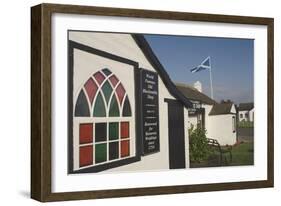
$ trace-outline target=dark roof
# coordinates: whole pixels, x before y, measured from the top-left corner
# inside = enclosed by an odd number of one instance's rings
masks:
[[[143,35],[139,34],[132,34],[132,36],[135,41],[139,47],[142,51],[145,56],[150,63],[155,69],[158,73],[163,82],[172,96],[173,96],[178,100],[183,103],[185,107],[190,108],[192,107],[192,104],[187,97],[182,94],[176,87],[175,85],[171,80],[168,74],[156,56],[152,50],[150,46],[146,40]]]
[[[240,111],[248,111],[254,108],[254,104],[252,103],[240,103],[238,109]]]
[[[186,84],[180,83],[176,83],[176,86],[179,91],[186,97],[191,100],[194,100],[199,101],[203,103],[213,105],[211,104],[216,104],[217,102],[201,92],[200,92],[196,89],[195,88],[190,86]]]
[[[212,108],[209,114],[210,115],[214,115],[227,114],[231,114],[231,110],[233,103],[222,103],[218,104],[215,104]]]

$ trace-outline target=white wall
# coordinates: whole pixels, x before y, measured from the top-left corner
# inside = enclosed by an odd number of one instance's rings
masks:
[[[253,122],[254,120],[254,107],[253,109],[249,111],[249,121]]]
[[[239,121],[244,121],[242,120],[247,121],[253,122],[254,118],[254,107],[252,110],[248,111],[239,111]],[[244,116],[240,117],[241,113],[242,115]],[[245,115],[247,114],[248,116],[246,117]]]
[[[146,58],[131,36],[127,34],[100,33],[84,32],[72,32],[69,36],[70,40],[71,40],[114,54],[138,62],[140,67],[156,72],[156,71]],[[172,96],[171,96],[159,75],[158,74],[159,106],[159,130],[160,152],[144,156],[141,157],[141,161],[107,170],[106,172],[119,171],[131,171],[154,170],[158,170],[169,169],[169,147],[168,124],[168,116],[167,103],[163,101],[165,98],[176,99]],[[187,155],[189,148],[187,144],[186,146]],[[189,162],[189,156],[186,156],[186,161]],[[185,115],[185,118],[188,118],[188,115]],[[188,139],[188,135],[184,138]],[[185,120],[186,122],[189,120]]]
[[[197,126],[198,120],[197,116],[189,116],[188,123],[188,127],[190,128],[192,124],[195,128]]]
[[[189,168],[190,164],[189,153],[189,131],[188,133],[189,126],[188,124],[189,120],[188,109],[186,108],[184,108],[184,124],[185,140],[185,164],[186,168]]]
[[[231,145],[235,144],[236,140],[236,129],[234,133],[233,130],[233,126],[232,119],[233,115],[236,119],[235,115],[231,114],[215,115],[208,115],[211,110],[212,106],[203,104],[202,106],[205,108],[205,125],[207,132],[207,137],[210,138],[218,140],[218,142],[222,145]],[[232,113],[236,113],[236,111],[234,105],[232,105],[231,111]]]
[[[216,139],[222,145],[231,145],[235,144],[236,140],[236,129],[234,133],[233,131],[232,120],[233,115],[236,119],[235,115],[230,114],[224,115],[212,115],[210,116],[209,114],[212,108],[212,105],[202,104],[202,107],[205,108],[205,128],[207,131],[207,135],[206,133],[207,138]],[[189,117],[188,122],[189,122],[189,126],[192,124],[196,126],[197,124],[197,117]],[[236,111],[234,105],[230,108],[232,113],[236,113]]]
[[[244,121],[242,120],[246,121],[249,121],[249,111],[239,111],[239,121]],[[240,116],[241,114],[242,116],[243,117]],[[248,115],[248,117],[245,116]]]
[[[29,199],[30,171],[30,67],[30,6],[41,3],[41,0],[19,1],[11,0],[2,2],[1,21],[2,29],[0,34],[1,48],[0,52],[2,57],[1,62],[1,71],[4,71],[4,75],[0,75],[0,89],[2,96],[6,100],[0,102],[1,114],[1,134],[2,146],[0,152],[0,158],[2,167],[0,179],[3,194],[0,201],[1,205],[11,205],[34,206],[40,203]],[[127,205],[141,206],[146,205],[161,205],[165,206],[172,205],[208,205],[213,204],[224,206],[227,201],[228,206],[249,205],[278,205],[281,199],[281,163],[281,138],[275,138],[275,188],[213,192],[155,196],[138,197],[95,200],[46,203],[45,205],[65,206],[76,205],[94,205],[98,206]],[[83,0],[79,1],[71,0],[59,0],[53,1],[47,0],[43,2],[50,2],[118,7],[127,7],[148,9],[169,10],[203,13],[213,13],[254,16],[266,16],[275,18],[275,68],[281,68],[281,49],[280,45],[281,31],[281,20],[280,5],[279,1],[274,0],[260,1],[231,0],[227,1],[215,0],[210,1],[194,0],[166,0],[165,2],[162,0],[106,0]],[[281,128],[279,127],[281,119],[281,109],[277,106],[275,109],[275,137],[281,136]],[[275,88],[277,88],[281,88],[281,69],[275,69]],[[275,90],[275,105],[281,105],[281,93],[276,89]],[[13,84],[9,84],[11,80],[15,80]]]
[[[236,114],[236,109],[234,105],[235,104],[232,104],[231,111],[229,112],[234,113]]]
[[[208,121],[209,123],[207,128],[206,126],[207,132],[207,137],[210,138],[217,139],[221,146],[222,145],[231,145],[235,144],[236,140],[236,132],[237,131],[233,132],[232,119],[233,115],[235,118],[235,115],[227,114],[229,115],[215,115],[209,116]]]

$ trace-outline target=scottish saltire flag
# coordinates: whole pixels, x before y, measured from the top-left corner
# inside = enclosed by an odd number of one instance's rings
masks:
[[[207,57],[201,64],[194,68],[190,70],[192,74],[193,73],[198,72],[202,70],[209,69],[211,69],[210,58],[211,57]]]

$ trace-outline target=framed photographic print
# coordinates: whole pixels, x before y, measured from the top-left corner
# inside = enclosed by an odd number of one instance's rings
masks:
[[[41,4],[31,8],[31,111],[31,197],[40,201],[54,201],[193,192],[273,187],[274,172],[273,157],[274,152],[273,129],[273,19],[267,18],[127,9],[51,4]]]

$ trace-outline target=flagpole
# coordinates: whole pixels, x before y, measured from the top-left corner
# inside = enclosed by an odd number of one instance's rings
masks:
[[[212,68],[211,63],[211,59],[209,56],[210,66],[209,72],[210,76],[210,80],[211,94],[211,98],[214,99],[213,94],[213,90],[212,77],[212,70],[211,72]]]

